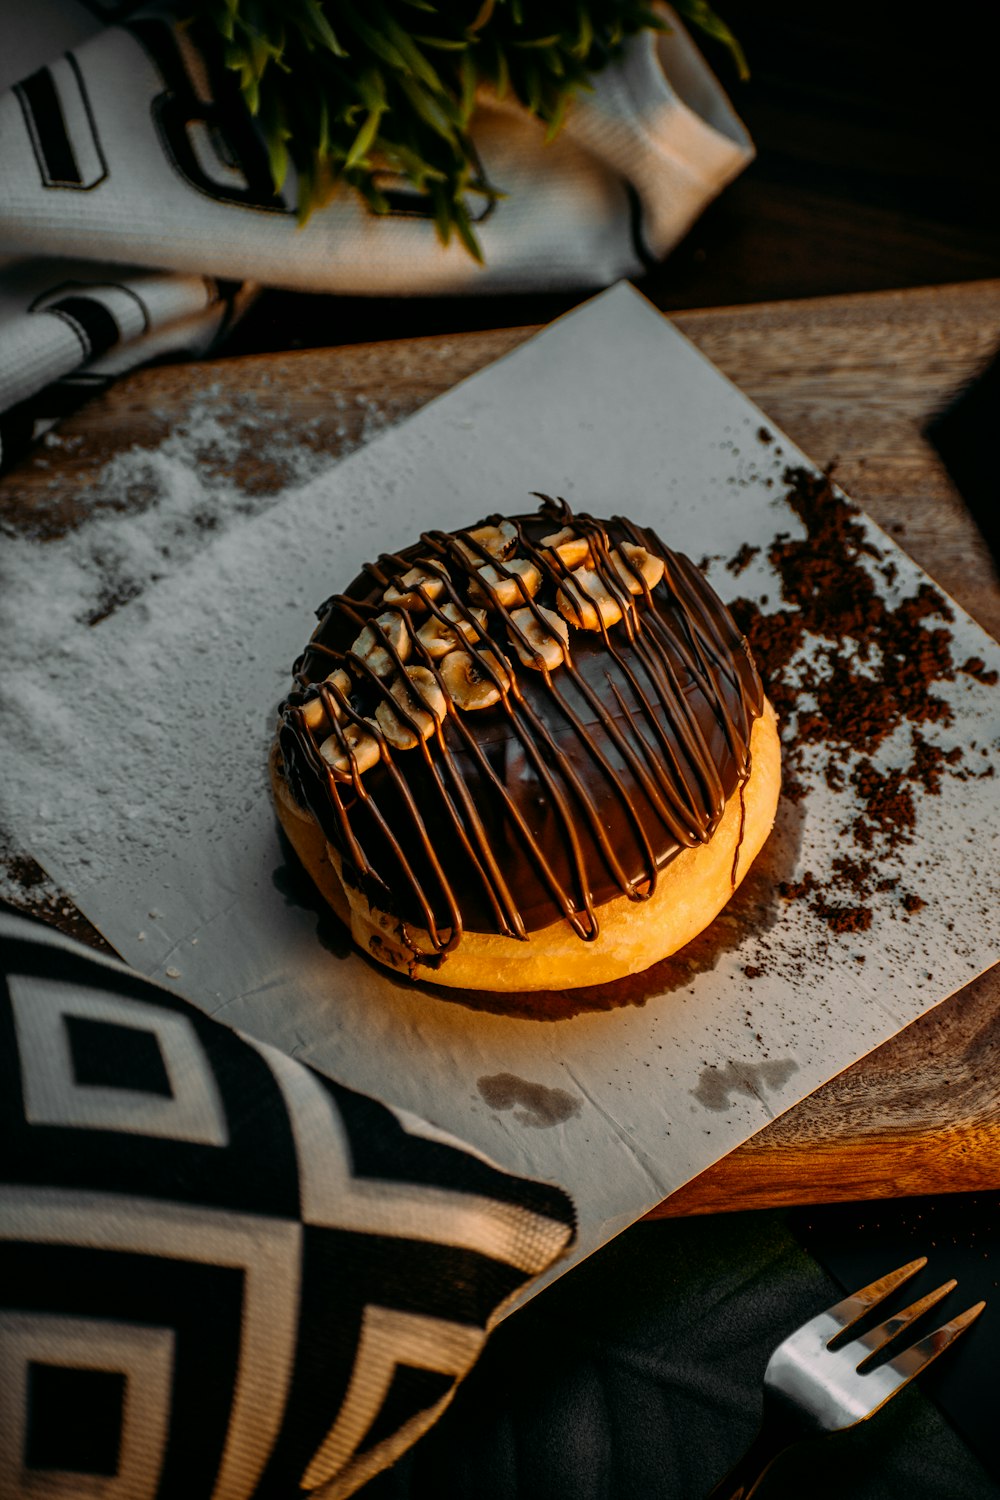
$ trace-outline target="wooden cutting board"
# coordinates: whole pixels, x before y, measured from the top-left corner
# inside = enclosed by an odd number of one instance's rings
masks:
[[[1000,637],[1000,589],[986,546],[921,430],[993,353],[1000,327],[1000,281],[676,314],[676,324],[818,464],[835,459],[840,483],[985,629]],[[681,1214],[1000,1187],[1000,973],[996,967],[826,1085],[668,1199],[657,1214]],[[153,368],[126,378],[61,425],[56,444],[41,448],[0,483],[0,523],[61,532],[86,510],[88,486],[110,458],[135,446],[155,448],[207,405],[223,425],[246,433],[246,443],[229,471],[249,494],[277,490],[287,482],[289,445],[305,445],[320,454],[340,455],[525,340],[534,330],[515,329]],[[88,933],[66,904],[32,896],[37,871],[25,859],[19,863],[25,903],[67,930]],[[217,464],[209,444],[203,461]]]

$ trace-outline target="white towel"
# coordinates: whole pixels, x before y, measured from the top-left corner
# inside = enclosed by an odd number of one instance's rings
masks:
[[[77,0],[35,0],[30,8],[0,0],[0,441],[7,449],[49,427],[90,392],[129,368],[167,354],[195,357],[210,349],[262,285],[347,295],[473,294],[598,287],[640,272],[671,249],[715,196],[753,157],[752,141],[674,13],[669,34],[643,33],[631,39],[618,63],[595,75],[593,92],[577,98],[554,142],[520,105],[482,95],[471,131],[487,176],[506,194],[476,224],[486,263],[478,266],[458,242],[441,246],[424,199],[405,183],[389,184],[392,212],[377,216],[346,189],[302,225],[296,221],[294,173],[277,196],[271,188],[263,146],[230,81],[213,79],[189,32],[138,14],[109,26]]]

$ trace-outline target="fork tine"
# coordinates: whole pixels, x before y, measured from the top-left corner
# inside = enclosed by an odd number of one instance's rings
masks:
[[[898,1287],[913,1276],[927,1264],[927,1256],[922,1256],[910,1262],[852,1294],[829,1309],[826,1316],[841,1324],[841,1331],[834,1336],[839,1339],[842,1333],[854,1325],[857,1321]]]
[[[862,1334],[854,1342],[864,1345],[870,1352],[858,1367],[860,1371],[870,1358],[925,1312],[942,1300],[958,1283],[953,1278],[893,1315],[882,1323]]]
[[[920,1373],[962,1333],[979,1315],[986,1305],[985,1301],[980,1301],[921,1339],[886,1363],[900,1377],[899,1386],[903,1385]]]
[[[868,1354],[857,1367],[851,1342],[840,1342],[844,1330],[927,1263],[922,1257],[880,1279],[799,1327],[773,1350],[764,1374],[764,1420],[757,1438],[727,1476],[712,1491],[708,1500],[742,1500],[754,1493],[774,1459],[801,1437],[848,1429],[874,1415],[957,1338],[982,1312],[986,1304],[982,1300],[887,1361],[873,1365]],[[953,1280],[922,1298],[865,1337],[870,1341],[895,1336],[955,1287]]]

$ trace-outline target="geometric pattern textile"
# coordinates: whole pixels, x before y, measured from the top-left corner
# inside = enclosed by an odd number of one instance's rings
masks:
[[[315,1493],[329,1500],[350,1494],[412,1443],[443,1411],[507,1301],[563,1253],[574,1235],[574,1207],[560,1188],[515,1177],[410,1115],[349,1090],[281,1052],[211,1020],[172,992],[25,919],[0,912],[0,1493],[5,1499],[236,1500]]]

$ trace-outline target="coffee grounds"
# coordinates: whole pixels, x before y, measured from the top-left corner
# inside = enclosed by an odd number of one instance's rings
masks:
[[[779,893],[785,900],[799,900],[811,895],[820,889],[812,871],[806,871],[800,881],[782,881],[779,885]]]
[[[873,918],[871,908],[863,904],[851,905],[832,903],[824,897],[820,896],[810,903],[810,909],[817,915],[824,919],[832,932],[839,935],[844,935],[867,931],[871,927]]]
[[[897,768],[884,773],[878,771],[869,759],[863,758],[849,779],[862,802],[862,810],[851,826],[856,845],[867,851],[880,847],[883,853],[894,850],[902,843],[908,842],[917,820],[912,789],[906,782],[909,771]]]
[[[958,670],[973,677],[980,682],[986,685],[995,685],[1000,677],[1000,673],[995,669],[986,669],[984,660],[979,657],[971,657]]]
[[[735,576],[743,572],[746,568],[759,553],[761,549],[748,543],[744,543],[734,557],[727,562],[726,566]]]
[[[962,762],[962,748],[956,745],[947,751],[927,741],[916,729],[911,734],[913,757],[908,772],[909,777],[919,783],[926,792],[935,795],[939,792],[942,778],[948,769]]]
[[[831,932],[844,935],[868,930],[872,921],[871,896],[895,890],[899,880],[884,876],[883,864],[911,840],[917,817],[916,795],[938,795],[944,774],[963,775],[961,746],[945,750],[920,734],[920,725],[947,726],[952,710],[935,689],[961,671],[986,684],[998,680],[980,658],[971,658],[957,669],[952,656],[951,606],[933,585],[924,581],[913,595],[893,605],[877,591],[875,569],[891,588],[899,569],[870,541],[857,509],[834,486],[832,464],[820,472],[798,467],[786,470],[787,501],[806,529],[802,539],[779,533],[767,554],[781,581],[781,609],[765,614],[753,600],[739,599],[730,607],[750,646],[780,720],[784,739],[784,795],[796,802],[809,794],[803,771],[806,747],[826,747],[819,769],[828,787],[839,792],[849,785],[857,796],[858,810],[842,833],[850,851],[836,858],[822,886],[810,870],[797,882],[783,882],[779,892],[787,900],[804,900]],[[907,721],[912,725],[908,763],[885,772],[876,768],[870,756]],[[899,901],[904,920],[924,904],[919,896],[904,892]],[[750,559],[745,545],[727,565],[737,575]],[[813,647],[807,660],[802,656],[807,640]]]

